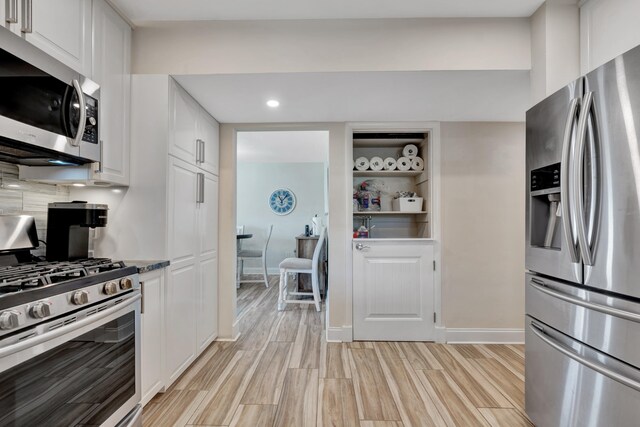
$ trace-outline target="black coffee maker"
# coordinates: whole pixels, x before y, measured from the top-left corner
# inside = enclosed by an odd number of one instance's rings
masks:
[[[89,228],[106,227],[107,221],[108,204],[89,204],[84,201],[74,201],[72,202],[50,203],[48,207],[46,257],[48,261],[64,261],[88,258],[89,244]]]

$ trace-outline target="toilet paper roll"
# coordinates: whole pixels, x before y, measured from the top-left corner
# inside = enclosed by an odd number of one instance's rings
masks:
[[[369,167],[369,161],[367,158],[363,157],[358,157],[355,162],[355,166],[358,171],[364,171],[368,169]]]
[[[403,149],[402,153],[404,157],[408,157],[411,158],[416,157],[418,153],[418,149],[416,145],[411,144],[407,144]]]
[[[411,168],[413,170],[418,171],[422,171],[424,168],[424,161],[419,157],[415,157],[412,159]]]
[[[383,169],[384,163],[382,158],[378,157],[372,157],[370,160],[369,165],[371,170],[375,171],[379,171]]]
[[[397,161],[397,167],[399,171],[407,171],[411,169],[411,166],[412,162],[410,158],[406,157],[400,157]]]
[[[397,168],[396,161],[395,159],[391,157],[388,157],[384,159],[384,170],[392,171],[396,169]]]

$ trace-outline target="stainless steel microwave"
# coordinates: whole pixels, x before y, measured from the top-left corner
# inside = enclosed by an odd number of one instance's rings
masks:
[[[29,165],[78,165],[100,161],[101,152],[99,113],[99,85],[53,58],[5,28],[0,27],[0,161]]]

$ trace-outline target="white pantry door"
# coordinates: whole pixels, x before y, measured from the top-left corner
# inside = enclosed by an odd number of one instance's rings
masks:
[[[412,243],[374,242],[361,241],[353,243],[353,334],[355,340],[408,341],[426,341],[433,340],[435,331],[434,310],[433,246],[420,242]],[[363,249],[357,249],[358,242],[364,245]]]

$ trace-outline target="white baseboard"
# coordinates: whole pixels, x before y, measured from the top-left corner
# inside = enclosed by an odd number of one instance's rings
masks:
[[[524,329],[518,329],[496,328],[489,329],[473,328],[446,328],[446,343],[461,343],[469,344],[476,343],[481,344],[488,343],[513,344],[520,344],[524,343]]]
[[[233,342],[237,341],[240,336],[239,322],[237,319],[232,328],[232,333],[230,337],[218,337],[215,341]]]
[[[353,342],[352,328],[350,325],[345,327],[328,327],[327,330],[327,337],[326,335],[327,342]]]

